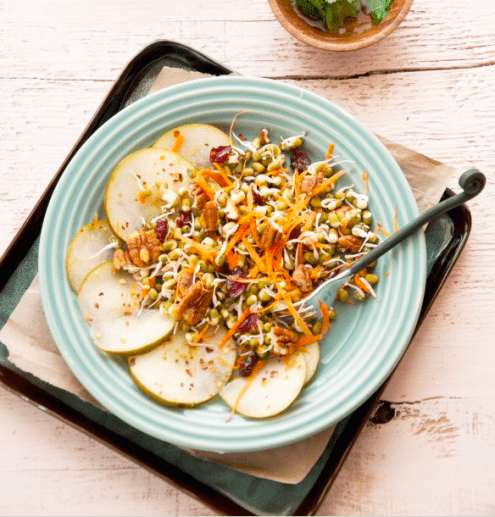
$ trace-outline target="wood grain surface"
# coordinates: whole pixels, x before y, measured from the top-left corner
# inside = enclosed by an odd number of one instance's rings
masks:
[[[404,23],[385,40],[365,50],[342,55],[312,49],[291,37],[276,21],[266,1],[137,0],[0,0],[0,254],[7,248],[125,65],[145,46],[160,38],[187,44],[245,75],[268,77],[305,87],[343,106],[376,133],[463,170],[474,165],[489,177],[484,194],[469,203],[474,223],[467,245],[434,305],[384,393],[391,421],[367,424],[320,509],[318,515],[493,515],[495,511],[495,277],[490,271],[495,262],[495,187],[495,5],[492,0],[416,0]],[[179,491],[113,451],[0,387],[0,456],[0,515],[216,515],[215,511]]]

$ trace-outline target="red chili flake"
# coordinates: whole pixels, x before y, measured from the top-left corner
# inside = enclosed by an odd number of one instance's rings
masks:
[[[241,363],[239,367],[239,372],[241,376],[247,377],[251,374],[255,366],[258,361],[258,356],[255,351],[254,351],[247,355]]]
[[[310,159],[306,152],[301,150],[297,148],[292,148],[290,152],[291,167],[294,171],[297,170],[301,172],[307,169],[311,163]]]
[[[235,278],[246,278],[242,271],[242,269],[237,267],[232,272],[232,276],[227,279],[227,292],[230,297],[235,298],[239,297],[247,288],[247,283],[241,282],[236,281]]]
[[[164,242],[165,239],[168,231],[168,225],[167,220],[163,219],[159,219],[156,223],[155,232],[160,242]]]
[[[229,145],[227,146],[221,146],[211,149],[210,154],[210,163],[223,163],[228,160],[229,156],[230,156],[233,148]]]
[[[255,331],[258,330],[258,315],[254,313],[248,315],[244,321],[240,324],[237,330],[237,331],[242,333],[251,331]]]
[[[181,210],[178,211],[178,216],[176,220],[176,226],[180,228],[181,228],[186,225],[190,225],[192,222],[192,213],[190,212],[185,212]]]

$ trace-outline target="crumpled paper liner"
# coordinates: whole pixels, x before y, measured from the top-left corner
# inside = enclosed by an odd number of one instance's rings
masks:
[[[82,399],[101,408],[99,404],[76,379],[59,353],[55,343],[52,338],[43,314],[37,276],[0,332],[0,339],[8,348],[10,361],[23,371],[28,372],[40,379],[76,395]],[[187,450],[194,456],[223,464],[254,476],[294,484],[300,482],[311,470],[325,449],[335,428],[331,427],[313,436],[290,445],[266,451],[243,453],[216,453]],[[454,173],[454,169],[386,139],[381,138],[402,169],[410,184],[421,212],[430,206],[438,202],[449,180]],[[194,79],[208,77],[207,75],[168,67],[164,67],[150,88],[149,94],[165,87]]]

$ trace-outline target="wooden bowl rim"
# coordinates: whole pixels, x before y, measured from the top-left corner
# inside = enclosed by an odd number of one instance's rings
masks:
[[[311,25],[305,20],[297,14],[292,5],[292,0],[268,0],[270,6],[275,16],[283,27],[296,38],[307,44],[320,49],[339,52],[356,50],[368,47],[380,41],[395,30],[405,18],[409,11],[414,0],[394,0],[390,11],[385,19],[379,24],[357,35],[347,38],[339,36],[333,36]]]

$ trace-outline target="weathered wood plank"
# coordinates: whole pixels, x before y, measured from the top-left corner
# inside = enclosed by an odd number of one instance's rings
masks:
[[[493,397],[495,281],[490,274],[495,254],[493,165],[495,133],[495,11],[492,0],[480,0],[474,5],[461,0],[415,0],[411,12],[396,33],[374,47],[348,55],[316,51],[292,38],[275,20],[266,0],[219,2],[190,0],[172,5],[161,0],[122,0],[118,3],[99,0],[0,0],[0,161],[0,255],[7,246],[79,136],[120,71],[139,50],[155,39],[174,39],[198,49],[244,74],[269,77],[300,85],[333,100],[363,121],[371,130],[461,169],[476,165],[488,174],[489,184],[481,197],[470,203],[474,224],[468,244],[383,395],[397,414],[388,424],[366,426],[318,514],[445,515],[493,515],[495,510],[493,461],[495,454]],[[215,515],[209,508],[181,493],[114,452],[0,388],[1,482],[6,489],[0,499],[0,514],[51,515]]]

